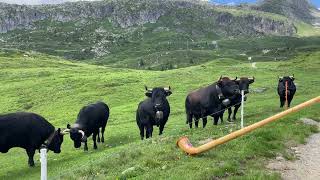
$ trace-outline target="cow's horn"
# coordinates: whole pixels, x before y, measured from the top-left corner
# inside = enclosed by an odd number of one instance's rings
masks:
[[[145,85],[146,92],[147,91],[152,91],[152,89],[147,89],[149,88]]]
[[[222,78],[222,74],[219,79],[220,81]]]
[[[284,78],[279,76],[279,77],[277,78],[282,79]]]
[[[166,91],[168,91],[172,88],[170,86],[166,88],[163,89]]]
[[[82,139],[85,135],[84,131],[80,130],[77,131],[82,134]]]
[[[294,73],[292,76],[288,76],[292,79],[294,78]]]
[[[239,78],[236,76],[237,77],[233,80],[235,81]]]
[[[64,135],[69,133],[70,131],[70,129],[66,129],[62,131],[61,134]]]

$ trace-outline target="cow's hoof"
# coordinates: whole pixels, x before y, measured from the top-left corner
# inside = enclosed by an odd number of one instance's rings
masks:
[[[34,162],[29,162],[29,166],[31,167],[35,167],[35,166]]]
[[[95,151],[97,148],[97,146],[94,146]]]
[[[101,138],[97,139],[97,142],[100,143],[100,139]]]

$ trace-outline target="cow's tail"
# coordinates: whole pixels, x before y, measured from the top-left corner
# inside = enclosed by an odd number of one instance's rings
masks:
[[[140,126],[140,119],[138,109],[136,112],[136,121],[138,126]]]
[[[187,97],[185,103],[186,117],[186,124],[192,123],[192,117],[193,119],[191,104],[189,98],[190,97]]]

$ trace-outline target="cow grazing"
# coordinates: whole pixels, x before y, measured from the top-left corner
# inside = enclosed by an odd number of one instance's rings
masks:
[[[218,81],[206,87],[200,89],[193,92],[189,93],[186,99],[185,104],[187,119],[186,123],[189,124],[189,127],[192,128],[192,123],[193,117],[195,120],[195,126],[197,129],[199,119],[202,118],[203,122],[203,129],[207,123],[207,116],[211,116],[214,117],[214,125],[217,125],[219,118],[219,116],[224,106],[223,104],[227,105],[231,101],[229,100],[233,98],[240,93],[239,89],[239,85],[237,84],[236,80],[231,80],[225,76],[224,78],[220,77]]]
[[[241,94],[237,94],[235,98],[231,99],[230,100],[230,104],[226,107],[228,107],[228,121],[232,121],[236,120],[236,115],[238,110],[241,105],[241,102],[242,98]],[[236,80],[237,84],[238,83],[240,91],[244,90],[244,95],[248,94],[249,92],[249,85],[253,83],[255,80],[255,78],[241,77],[241,78]],[[232,118],[231,120],[232,110],[232,106],[234,106],[234,109]],[[221,120],[223,121],[223,112],[222,115],[220,115]],[[247,100],[246,95],[244,98],[245,102]]]
[[[33,113],[22,112],[15,113],[0,115],[0,153],[7,153],[11,148],[16,147],[24,148],[26,151],[29,158],[28,161],[29,166],[34,166],[34,162],[33,158],[36,150],[39,149],[42,145],[46,145],[48,149],[53,151],[55,153],[61,153],[61,146],[63,139],[64,132],[62,132],[60,128],[56,130],[54,126],[49,123],[46,119],[39,115]]]
[[[287,85],[287,93],[288,107],[290,107],[290,105],[296,91],[296,87],[294,83],[295,77],[294,79],[294,74],[293,76],[289,76],[279,77],[278,87],[277,91],[280,98],[280,107],[282,108],[284,105],[286,101],[286,83]]]
[[[169,103],[166,97],[171,95],[172,94],[170,86],[167,88],[157,87],[152,89],[148,89],[145,85],[146,92],[145,94],[148,98],[145,100],[139,103],[138,108],[136,112],[136,121],[140,131],[140,135],[142,140],[144,139],[144,133],[146,129],[146,138],[152,137],[153,130],[153,126],[155,125],[159,127],[159,134],[160,136],[163,132],[164,127],[167,121],[170,114],[170,108]]]
[[[101,127],[101,141],[103,144],[104,140],[104,135],[105,127],[106,127],[109,116],[109,107],[103,102],[96,102],[98,103],[88,105],[82,108],[79,113],[76,122],[71,126],[69,123],[67,126],[67,130],[68,128],[70,133],[70,137],[74,142],[74,147],[77,148],[81,147],[81,142],[85,143],[84,144],[84,151],[88,151],[87,142],[87,137],[88,137],[92,134],[93,134],[92,138],[94,143],[94,149],[97,149],[96,139],[99,143],[100,141],[100,137],[99,133]],[[97,138],[98,135],[98,140]]]

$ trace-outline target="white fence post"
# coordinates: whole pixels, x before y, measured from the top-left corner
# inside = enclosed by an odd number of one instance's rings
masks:
[[[40,154],[41,170],[41,180],[47,180],[47,148],[42,147],[40,150]]]
[[[241,90],[241,130],[244,126],[244,117],[243,119],[244,115],[244,90]]]

